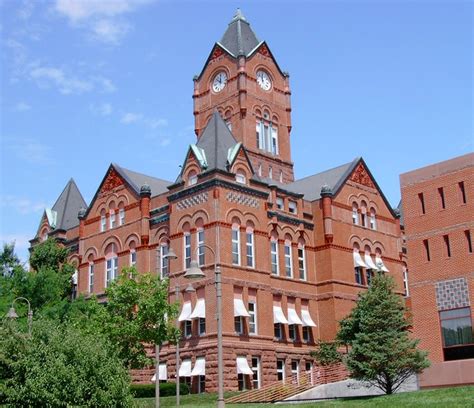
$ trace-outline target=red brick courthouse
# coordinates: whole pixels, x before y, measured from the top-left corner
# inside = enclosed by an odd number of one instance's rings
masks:
[[[219,42],[214,44],[200,74],[194,78],[193,92],[196,142],[185,151],[182,170],[174,182],[139,173],[111,163],[90,204],[85,203],[74,181],[70,181],[52,209],[46,210],[32,245],[48,236],[55,236],[73,251],[72,260],[77,264],[77,292],[100,296],[123,267],[135,264],[139,271],[150,271],[170,279],[170,302],[175,300],[175,286],[179,285],[180,317],[182,330],[180,375],[192,382],[195,391],[216,391],[217,376],[214,262],[221,266],[223,287],[223,337],[225,390],[258,387],[310,369],[313,361],[309,354],[318,339],[334,339],[339,321],[349,313],[359,292],[366,289],[378,263],[396,280],[400,294],[404,293],[402,250],[398,212],[391,207],[363,159],[358,159],[295,181],[290,139],[298,143],[298,133],[292,134],[290,76],[280,68],[267,43],[259,40],[242,14],[238,11]],[[173,379],[175,375],[175,347],[164,346],[161,356],[163,378]],[[206,273],[206,279],[191,282],[196,292],[185,292],[189,282],[182,277],[194,258]],[[196,250],[201,242],[214,248],[216,257],[208,250]],[[177,261],[164,258],[170,247],[178,256]]]

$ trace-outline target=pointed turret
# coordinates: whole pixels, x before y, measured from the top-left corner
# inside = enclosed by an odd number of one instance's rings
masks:
[[[248,22],[239,9],[237,9],[237,12],[229,24],[227,29],[222,38],[218,43],[222,47],[235,57],[242,56],[248,56],[260,43],[256,35],[253,31]]]
[[[55,229],[63,230],[67,230],[71,228],[76,227],[79,223],[77,215],[81,208],[86,208],[87,205],[73,178],[71,178],[60,195],[51,209],[52,210],[45,210],[54,214],[55,220]]]

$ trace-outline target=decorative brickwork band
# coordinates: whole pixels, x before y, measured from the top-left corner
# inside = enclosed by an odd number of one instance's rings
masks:
[[[204,192],[199,194],[198,194],[188,198],[183,199],[182,201],[178,202],[177,207],[178,210],[183,210],[200,204],[204,203],[208,201],[208,192]]]
[[[463,278],[436,282],[435,286],[436,290],[436,295],[437,307],[439,311],[452,309],[466,307],[470,306],[467,280]]]
[[[234,192],[228,192],[226,196],[227,201],[247,206],[254,208],[259,208],[259,201],[255,198]]]

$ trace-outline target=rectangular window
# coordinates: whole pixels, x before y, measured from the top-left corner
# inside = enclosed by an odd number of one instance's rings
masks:
[[[280,197],[277,197],[276,200],[276,205],[277,209],[282,210],[284,209],[284,199]]]
[[[421,210],[422,214],[425,214],[425,208],[424,197],[423,193],[419,193],[418,196],[421,208]]]
[[[284,249],[285,265],[285,272],[287,277],[291,277],[293,276],[292,272],[292,268],[291,243],[285,243]]]
[[[303,326],[302,330],[303,342],[308,343],[310,342],[310,327],[306,326]]]
[[[235,265],[240,265],[240,230],[237,228],[233,228],[232,231],[232,263]]]
[[[354,268],[355,276],[355,281],[356,283],[361,285],[363,284],[362,273],[362,268],[360,267],[356,267]]]
[[[299,278],[302,280],[306,280],[306,276],[305,259],[305,252],[304,247],[300,247],[299,249],[298,247],[298,262],[299,274]]]
[[[468,252],[471,253],[473,252],[471,237],[471,235],[470,230],[466,230],[465,233],[466,240],[468,249]]]
[[[470,307],[441,311],[440,314],[441,327],[444,347],[456,346],[474,343]]]
[[[135,266],[136,264],[137,257],[137,253],[135,251],[131,251],[130,254],[130,266]]]
[[[120,226],[124,225],[125,221],[125,212],[124,208],[120,208],[119,211],[119,224]]]
[[[296,340],[296,328],[294,324],[289,324],[288,327],[288,336],[289,340],[294,341]]]
[[[241,391],[246,390],[247,388],[246,383],[246,379],[244,374],[238,374],[238,390]]]
[[[292,377],[293,382],[299,383],[299,361],[295,360],[292,360],[291,363],[291,369]]]
[[[354,225],[358,225],[359,221],[358,216],[358,211],[356,207],[353,207],[352,214],[352,221]]]
[[[367,218],[365,213],[361,213],[361,224],[363,227],[367,227]]]
[[[405,297],[408,297],[409,295],[408,276],[408,271],[405,266],[403,269],[403,280],[405,295]]]
[[[459,182],[458,184],[461,196],[462,203],[465,204],[467,203],[467,199],[466,195],[464,182]]]
[[[282,328],[281,323],[274,323],[274,336],[276,340],[281,340],[282,338]]]
[[[263,132],[264,146],[264,150],[270,151],[271,150],[270,139],[270,127],[266,124],[264,124],[263,127]]]
[[[94,264],[89,264],[88,283],[89,289],[89,293],[93,293],[94,289]]]
[[[241,316],[235,316],[234,319],[234,327],[236,334],[241,335],[243,334],[243,317]]]
[[[277,359],[277,380],[279,381],[283,381],[285,378],[285,361],[281,359]]]
[[[249,334],[257,334],[257,323],[256,306],[256,302],[252,301],[248,303],[248,311],[250,315],[249,320]]]
[[[168,254],[169,249],[168,245],[161,245],[159,250],[160,252],[160,273],[161,279],[167,278],[169,275],[169,260],[166,255]]]
[[[118,264],[118,259],[119,258],[115,257],[113,258],[107,259],[106,264],[106,287],[108,287],[111,282],[111,281],[115,280],[117,276]]]
[[[198,376],[199,380],[198,381],[198,393],[204,393],[206,389],[205,386],[206,381],[205,380],[206,377],[203,375]]]
[[[106,229],[106,217],[107,216],[103,215],[101,217],[101,232],[104,232]]]
[[[264,140],[262,126],[264,125],[260,122],[259,121],[256,125],[256,134],[257,146],[260,150],[264,150],[265,149],[265,145]]]
[[[253,268],[255,267],[254,262],[254,236],[253,232],[247,232],[246,235],[246,256],[247,266]]]
[[[183,322],[184,328],[183,332],[185,337],[187,338],[192,336],[192,321],[190,320],[186,320]]]
[[[252,367],[251,367],[253,372],[252,381],[252,389],[256,389],[260,388],[260,361],[259,357],[252,357]]]
[[[197,231],[197,235],[198,255],[198,260],[199,266],[203,266],[205,263],[205,254],[204,239],[204,229],[203,231],[202,229]]]
[[[278,155],[278,138],[277,129],[273,127],[271,129],[271,153],[275,155]]]
[[[426,258],[428,262],[429,261],[431,260],[430,257],[430,253],[429,244],[428,240],[423,240],[423,244],[425,249]]]
[[[293,214],[297,214],[297,203],[295,201],[291,201],[291,199],[288,204],[288,208],[289,212]]]
[[[445,201],[444,190],[441,186],[439,189],[438,187],[438,193],[440,198],[441,208],[444,209],[445,209]]]
[[[273,275],[277,275],[279,274],[278,269],[279,271],[278,260],[278,241],[276,240],[271,240],[270,244],[271,246],[271,270]]]
[[[366,272],[367,285],[370,286],[373,278],[374,276],[374,271],[371,269],[367,269]]]
[[[185,269],[187,269],[190,267],[191,259],[191,236],[189,233],[185,233],[184,236],[184,253]]]
[[[116,216],[115,211],[112,210],[110,213],[110,218],[109,222],[110,226],[110,229],[112,229],[116,227]]]
[[[372,230],[376,230],[376,217],[374,213],[371,213],[370,216],[370,227]]]
[[[446,255],[449,257],[451,257],[450,243],[449,239],[449,235],[444,235],[443,238],[445,246],[446,251]]]
[[[198,325],[199,330],[199,334],[200,336],[205,334],[206,332],[206,319],[204,318],[199,318],[199,327]]]

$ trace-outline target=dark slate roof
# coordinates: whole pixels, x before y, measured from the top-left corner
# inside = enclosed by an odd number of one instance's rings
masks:
[[[198,147],[205,151],[206,159],[208,165],[206,170],[212,170],[216,169],[223,170],[227,170],[227,161],[229,149],[233,147],[238,143],[220,115],[217,111],[215,111],[203,132],[196,145]]]
[[[79,225],[78,212],[81,208],[86,208],[87,205],[74,180],[71,178],[58,198],[52,208],[52,210],[56,212],[56,229],[68,230]]]
[[[239,9],[238,8],[236,13],[232,20],[229,24],[227,29],[222,38],[218,44],[223,47],[235,57],[242,55],[247,56],[260,44],[260,42],[250,26],[250,25]]]
[[[358,157],[351,162],[342,165],[326,171],[309,176],[288,184],[284,187],[288,190],[297,193],[304,194],[304,199],[311,201],[317,200],[321,198],[320,194],[322,186],[326,185],[329,186],[333,193],[336,193],[349,175],[354,169],[357,164],[362,158]]]
[[[115,169],[134,190],[138,194],[140,193],[140,189],[142,185],[147,184],[151,187],[151,195],[155,196],[168,191],[167,186],[171,184],[171,182],[166,180],[161,179],[143,174],[126,169],[122,167],[115,163],[111,164]]]

